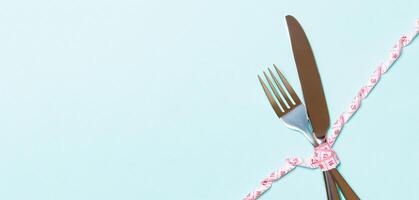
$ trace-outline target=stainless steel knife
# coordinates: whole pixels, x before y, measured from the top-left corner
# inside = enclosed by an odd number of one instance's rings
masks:
[[[292,16],[288,15],[286,19],[295,61],[303,94],[308,116],[310,120],[313,131],[318,143],[323,143],[325,140],[327,131],[330,125],[330,120],[325,97],[320,77],[314,57],[311,47],[303,29],[296,19]],[[337,191],[335,181],[336,181],[346,199],[359,199],[336,169],[332,169],[324,173],[326,183],[326,187],[328,195],[328,199],[335,200],[340,198]]]

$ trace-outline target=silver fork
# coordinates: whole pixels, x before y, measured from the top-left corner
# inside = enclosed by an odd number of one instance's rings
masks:
[[[270,74],[281,94],[282,98],[281,97],[270,79],[265,71],[263,73],[272,91],[276,98],[280,105],[278,105],[271,93],[265,84],[260,76],[258,75],[259,80],[268,99],[275,112],[279,118],[283,121],[286,126],[303,134],[310,142],[313,146],[317,145],[313,137],[310,125],[305,107],[301,102],[299,98],[293,89],[283,75],[278,69],[275,64],[273,65],[288,93],[286,93],[281,85],[275,77],[272,71],[268,68]]]
[[[270,91],[263,81],[261,77],[258,75],[259,80],[268,99],[275,112],[279,118],[283,121],[286,126],[303,134],[310,142],[314,146],[318,146],[318,142],[314,138],[310,123],[305,107],[291,86],[282,74],[275,65],[273,65],[282,83],[285,87],[288,93],[287,94],[271,70],[268,68],[270,75],[276,86],[279,90],[282,96],[280,96],[277,90],[265,71],[263,73],[276,99],[273,97]],[[335,182],[332,177],[329,171],[327,172],[323,172],[326,188],[328,199],[332,200],[336,200],[340,199]]]

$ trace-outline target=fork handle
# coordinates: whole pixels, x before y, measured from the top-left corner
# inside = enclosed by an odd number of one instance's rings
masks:
[[[360,199],[352,189],[340,173],[335,169],[328,170],[332,176],[341,190],[346,200],[360,200]]]
[[[330,200],[340,200],[340,196],[337,188],[336,183],[333,178],[330,172],[326,171],[322,173],[324,174],[323,175],[325,183],[327,195],[327,199]]]

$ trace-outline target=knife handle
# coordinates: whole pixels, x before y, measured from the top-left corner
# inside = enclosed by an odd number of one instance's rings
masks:
[[[360,200],[360,199],[352,189],[340,173],[335,169],[332,169],[328,171],[336,182],[342,192],[342,193],[346,200]]]
[[[327,199],[330,200],[340,200],[340,196],[335,182],[332,176],[329,171],[324,171],[323,174],[324,179],[326,188],[327,195]]]

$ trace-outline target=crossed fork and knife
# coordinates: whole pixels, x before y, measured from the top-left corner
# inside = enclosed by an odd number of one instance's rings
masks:
[[[277,75],[270,69],[268,69],[269,75],[263,71],[264,78],[268,84],[266,84],[262,77],[258,76],[260,82],[267,97],[277,116],[284,122],[286,126],[303,134],[310,142],[315,147],[325,142],[327,131],[330,125],[330,120],[325,97],[319,73],[317,68],[312,50],[303,29],[297,20],[293,16],[287,15],[286,19],[292,47],[304,99],[304,105],[284,76],[274,64],[274,68]],[[340,200],[339,188],[346,200],[355,200],[360,199],[352,189],[340,173],[334,168],[328,171],[324,171],[323,175],[326,187],[327,195],[328,200]],[[279,77],[280,81],[276,78]]]

